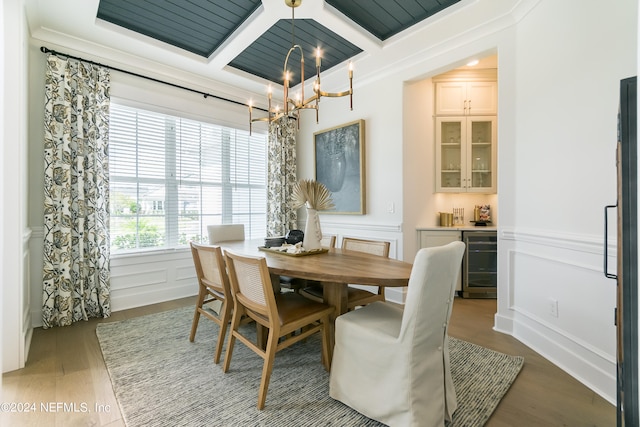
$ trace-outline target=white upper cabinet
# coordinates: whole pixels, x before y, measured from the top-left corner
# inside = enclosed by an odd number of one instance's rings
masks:
[[[436,83],[436,91],[435,114],[439,116],[497,115],[497,83],[494,81],[478,81],[466,82],[452,81],[450,82],[442,82]]]
[[[497,164],[497,121],[496,116],[477,116],[469,117],[458,116],[454,117],[436,117],[435,147],[436,185],[436,192],[454,192],[459,193],[466,192],[492,194],[496,192],[497,178],[496,168]]]

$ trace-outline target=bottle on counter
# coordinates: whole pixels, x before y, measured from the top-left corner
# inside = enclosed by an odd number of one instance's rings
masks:
[[[480,221],[480,206],[476,205],[474,208],[474,221],[476,222]]]

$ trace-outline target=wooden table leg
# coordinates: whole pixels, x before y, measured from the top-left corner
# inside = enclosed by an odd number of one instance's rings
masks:
[[[273,289],[275,294],[279,294],[281,291],[280,276],[275,274],[270,274],[271,281]]]
[[[335,341],[335,321],[338,316],[347,312],[347,284],[341,283],[323,282],[323,298],[326,304],[334,307],[334,312],[330,317],[328,326],[330,330],[329,355],[331,361],[333,354],[333,349]]]

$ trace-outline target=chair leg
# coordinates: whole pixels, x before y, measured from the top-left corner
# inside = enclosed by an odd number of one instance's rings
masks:
[[[256,322],[256,344],[260,349],[265,350],[267,345],[268,335],[269,329]]]
[[[218,365],[220,358],[221,354],[225,336],[228,325],[229,313],[231,309],[227,299],[225,299],[220,310],[220,316],[219,314],[220,322],[220,327],[218,339],[214,356],[214,363]]]
[[[331,360],[329,350],[330,335],[329,330],[329,319],[327,315],[321,320],[322,334],[322,361],[325,368],[327,372],[330,372],[331,364]]]
[[[205,297],[205,291],[203,286],[200,286],[199,289],[198,299],[196,305],[194,316],[192,323],[192,326],[189,339],[191,343],[194,341],[196,332],[198,325],[200,317],[200,313],[199,309],[202,308]]]
[[[265,405],[268,387],[273,367],[278,341],[278,337],[275,330],[273,328],[269,330],[269,335],[266,347],[265,356],[260,387],[258,398],[258,404],[257,406],[259,410],[263,409]]]
[[[236,308],[233,313],[233,317],[232,326],[229,335],[229,339],[228,343],[224,362],[223,367],[223,372],[227,372],[230,364],[231,358],[232,353],[235,342],[235,336],[234,334],[238,329],[240,322],[241,315],[240,310]]]

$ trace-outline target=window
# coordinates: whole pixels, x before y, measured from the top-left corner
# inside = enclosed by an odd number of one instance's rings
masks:
[[[249,136],[247,132],[111,103],[109,152],[110,184],[110,232],[112,253],[138,250],[179,247],[187,245],[189,241],[208,242],[207,225],[241,223],[245,225],[245,233],[249,239],[266,235],[266,135]]]

